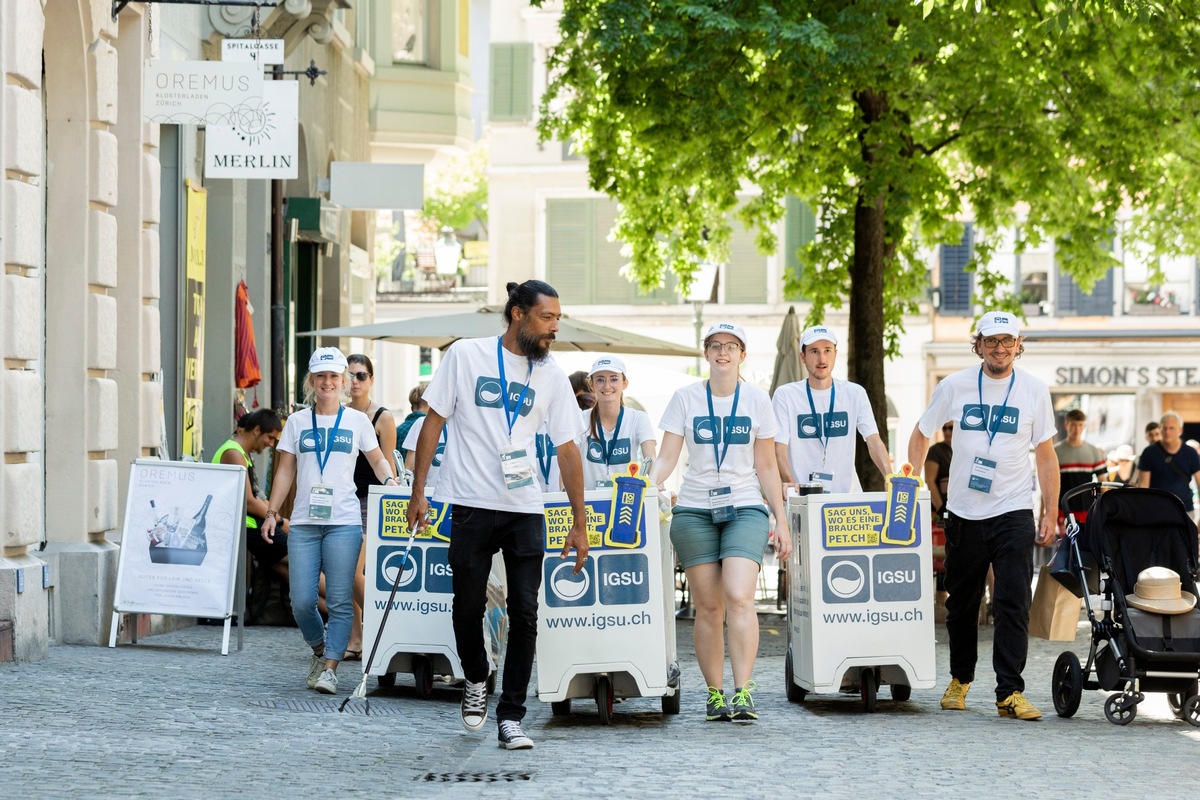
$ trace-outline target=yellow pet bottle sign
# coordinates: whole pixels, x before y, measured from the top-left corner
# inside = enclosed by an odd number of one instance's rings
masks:
[[[915,475],[911,464],[906,463],[901,466],[901,472],[887,476],[888,488],[887,505],[881,533],[881,543],[889,545],[911,545],[915,543],[917,535],[916,526],[916,515],[918,491],[922,484],[921,479]]]

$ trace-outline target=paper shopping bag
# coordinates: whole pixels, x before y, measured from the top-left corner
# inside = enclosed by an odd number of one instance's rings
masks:
[[[1080,612],[1081,600],[1052,576],[1050,566],[1043,566],[1040,571],[1031,607],[1028,632],[1032,636],[1053,641],[1074,642]]]

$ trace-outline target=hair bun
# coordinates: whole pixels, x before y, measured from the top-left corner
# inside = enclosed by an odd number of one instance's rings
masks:
[[[519,287],[519,283],[511,281],[506,284],[506,291],[508,295],[512,295]]]

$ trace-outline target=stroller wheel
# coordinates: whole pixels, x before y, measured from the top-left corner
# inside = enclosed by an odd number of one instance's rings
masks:
[[[1052,695],[1056,713],[1061,717],[1068,718],[1074,715],[1078,709],[1080,703],[1083,685],[1081,665],[1076,655],[1070,651],[1064,651],[1058,658],[1054,666],[1052,684]]]
[[[1172,692],[1167,694],[1168,705],[1175,717],[1182,720],[1185,719],[1183,712],[1183,706],[1189,698],[1199,693],[1198,690],[1197,682],[1193,681],[1190,686],[1185,692],[1181,693]]]
[[[1192,695],[1183,703],[1183,718],[1190,724],[1200,728],[1200,695]]]
[[[1118,725],[1126,725],[1133,721],[1137,713],[1136,696],[1118,693],[1110,696],[1104,704],[1104,714],[1111,723]]]

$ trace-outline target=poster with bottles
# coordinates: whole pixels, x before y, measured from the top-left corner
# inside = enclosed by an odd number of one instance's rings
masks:
[[[246,472],[241,466],[139,459],[131,467],[114,601],[115,611],[221,618],[232,614],[237,563],[245,524]]]

